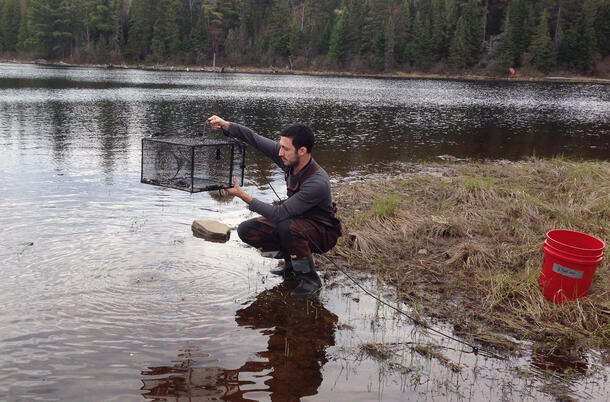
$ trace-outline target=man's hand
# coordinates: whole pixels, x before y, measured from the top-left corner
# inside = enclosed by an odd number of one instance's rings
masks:
[[[239,184],[237,179],[234,175],[233,179],[234,187],[225,189],[229,195],[237,196],[238,197],[248,204],[250,204],[253,198],[253,197],[246,193],[243,189]]]
[[[212,129],[216,130],[220,130],[229,131],[230,126],[230,122],[226,121],[219,117],[215,115],[214,115],[209,118],[208,118],[206,122],[210,125]]]

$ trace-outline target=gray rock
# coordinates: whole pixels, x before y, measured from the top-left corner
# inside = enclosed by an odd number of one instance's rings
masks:
[[[218,241],[225,241],[229,240],[230,236],[230,228],[226,225],[219,222],[206,220],[195,220],[191,226],[194,236],[202,238],[207,240]]]

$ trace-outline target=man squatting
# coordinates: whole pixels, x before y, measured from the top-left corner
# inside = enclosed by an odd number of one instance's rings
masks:
[[[290,295],[294,297],[309,297],[320,289],[322,285],[321,280],[315,270],[312,252],[323,254],[334,247],[341,232],[341,224],[335,216],[336,207],[332,200],[330,182],[327,174],[313,159],[311,153],[314,143],[314,134],[308,126],[301,124],[296,124],[283,128],[279,142],[266,138],[239,124],[226,121],[217,116],[212,116],[207,121],[213,129],[222,129],[225,135],[244,141],[260,151],[275,162],[284,172],[286,181],[288,198],[278,205],[265,203],[246,193],[239,185],[237,179],[233,177],[234,187],[227,189],[228,194],[239,197],[248,204],[250,210],[263,216],[242,222],[237,229],[238,234],[242,241],[267,253],[271,252],[276,258],[284,258],[284,265],[269,272],[283,276],[295,275],[300,282]]]

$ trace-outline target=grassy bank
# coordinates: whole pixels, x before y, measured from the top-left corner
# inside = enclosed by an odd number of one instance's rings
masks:
[[[339,185],[335,189],[345,233],[333,253],[346,259],[351,268],[371,271],[397,288],[397,298],[407,301],[423,317],[437,318],[453,324],[454,333],[468,340],[503,351],[520,352],[519,340],[532,341],[534,354],[544,357],[557,357],[577,362],[589,348],[601,350],[607,362],[610,348],[610,281],[608,253],[598,269],[588,297],[561,305],[555,305],[545,300],[537,284],[542,262],[542,246],[547,230],[562,228],[585,232],[609,242],[610,235],[610,162],[577,162],[554,159],[514,163],[469,163],[447,166],[442,175],[419,174],[407,179],[392,179]]]

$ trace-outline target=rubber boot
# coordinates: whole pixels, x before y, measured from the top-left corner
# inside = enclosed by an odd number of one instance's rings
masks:
[[[270,273],[277,276],[281,276],[286,277],[293,274],[294,273],[293,269],[292,260],[289,254],[284,254],[284,263],[276,268],[270,270]]]
[[[300,281],[297,287],[291,292],[290,296],[297,298],[303,298],[310,297],[321,289],[322,283],[320,278],[315,270],[314,262],[312,257],[304,258],[292,260],[293,269],[297,277]]]
[[[279,250],[274,250],[272,251],[260,251],[261,256],[265,258],[280,259],[284,258],[284,254],[283,251]]]

